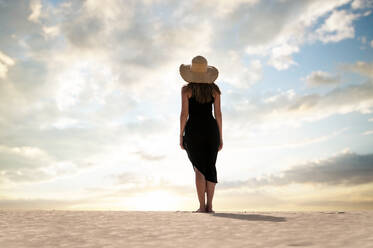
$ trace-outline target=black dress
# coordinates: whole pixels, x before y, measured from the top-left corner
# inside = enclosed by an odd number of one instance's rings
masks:
[[[217,157],[219,145],[220,145],[220,135],[218,125],[212,114],[212,106],[214,99],[210,102],[201,104],[202,103],[197,102],[194,96],[189,98],[189,116],[184,129],[185,133],[183,137],[183,145],[187,153],[189,159],[193,166],[197,168],[205,177],[206,180],[217,183],[217,174],[215,165]]]

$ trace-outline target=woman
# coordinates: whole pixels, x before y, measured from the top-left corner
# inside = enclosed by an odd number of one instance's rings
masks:
[[[197,56],[193,58],[191,65],[180,65],[180,75],[188,84],[183,86],[181,91],[182,101],[182,106],[180,118],[180,147],[185,150],[196,174],[196,185],[200,207],[194,212],[203,212],[214,213],[212,207],[212,203],[217,177],[216,169],[215,165],[218,151],[222,149],[223,144],[222,135],[222,116],[220,106],[220,89],[214,82],[218,76],[218,71],[215,67],[207,65],[207,60],[201,56]],[[215,119],[212,115],[212,104],[214,104],[214,113]],[[205,193],[207,193],[207,202],[205,205]]]

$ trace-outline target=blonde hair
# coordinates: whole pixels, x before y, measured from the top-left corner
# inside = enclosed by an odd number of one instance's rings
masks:
[[[194,96],[197,102],[202,103],[207,103],[213,100],[213,91],[218,92],[216,93],[221,94],[221,92],[218,86],[214,83],[197,83],[191,82],[186,85],[188,89],[190,89],[192,93],[192,96]]]

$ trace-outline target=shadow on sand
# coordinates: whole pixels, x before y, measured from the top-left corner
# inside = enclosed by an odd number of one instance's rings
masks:
[[[265,221],[278,222],[282,222],[286,221],[286,218],[282,217],[277,217],[268,215],[250,214],[244,214],[226,213],[213,213],[212,216],[228,218],[238,219],[250,221]]]

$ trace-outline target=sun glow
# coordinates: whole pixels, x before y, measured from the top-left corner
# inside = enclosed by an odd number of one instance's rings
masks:
[[[166,191],[164,191],[158,190],[160,191],[155,191],[147,192],[143,194],[140,194],[137,196],[130,198],[130,200],[126,202],[129,205],[135,210],[152,211],[159,211],[176,210],[178,206],[179,207],[181,203],[180,199],[178,199],[178,196]]]

